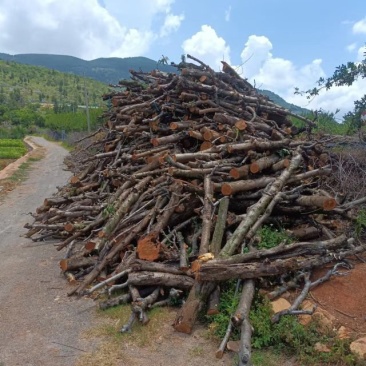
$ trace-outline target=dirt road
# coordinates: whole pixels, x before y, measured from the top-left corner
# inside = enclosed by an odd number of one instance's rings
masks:
[[[63,185],[70,174],[62,169],[63,158],[68,153],[63,148],[42,138],[32,138],[37,144],[45,147],[46,155],[44,159],[34,164],[27,180],[10,193],[0,205],[0,366],[40,366],[44,365],[63,366],[70,366],[83,352],[74,348],[90,351],[93,346],[80,340],[79,334],[90,325],[92,300],[68,298],[66,294],[68,287],[58,268],[57,264],[61,256],[50,243],[33,243],[28,239],[19,237],[27,231],[23,227],[25,223],[33,220],[28,214],[42,203],[44,198],[51,195],[56,190],[56,186]]]

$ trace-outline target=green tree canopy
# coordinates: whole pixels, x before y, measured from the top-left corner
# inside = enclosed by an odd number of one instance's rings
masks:
[[[351,86],[358,78],[366,78],[366,47],[365,45],[364,59],[360,62],[350,62],[341,65],[336,68],[332,76],[328,78],[320,78],[317,83],[317,86],[304,92],[300,91],[298,87],[295,90],[295,94],[306,94],[308,99],[312,98],[317,95],[323,89],[329,90],[330,88],[340,86]],[[348,113],[344,116],[344,120],[355,129],[359,129],[361,126],[361,113],[366,110],[366,94],[361,95],[359,99],[354,102],[354,110]]]

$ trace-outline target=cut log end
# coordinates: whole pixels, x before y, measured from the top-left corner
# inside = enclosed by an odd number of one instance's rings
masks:
[[[149,261],[154,261],[158,259],[159,259],[161,247],[160,243],[156,243],[156,234],[152,233],[139,240],[137,246],[137,254],[139,259],[141,259]]]
[[[71,223],[68,223],[64,225],[64,229],[65,231],[70,233],[74,231],[75,230],[75,226]]]
[[[245,120],[239,120],[235,122],[235,127],[240,131],[242,131],[246,129],[247,127],[247,122],[246,124]]]
[[[326,211],[330,211],[334,210],[337,206],[337,202],[336,199],[332,198],[329,198],[324,201],[323,208]]]
[[[228,183],[223,183],[221,188],[221,192],[224,196],[228,196],[232,195],[233,191],[232,186]]]

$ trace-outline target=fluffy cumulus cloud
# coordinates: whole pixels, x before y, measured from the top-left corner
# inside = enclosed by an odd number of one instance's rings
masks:
[[[355,23],[354,24],[352,29],[354,34],[366,34],[366,17],[360,20]]]
[[[175,0],[124,0],[123,7],[118,0],[86,0],[82,1],[68,0],[19,0],[15,2],[11,0],[0,0],[0,51],[13,54],[20,53],[44,53],[67,54],[87,59],[112,56],[121,57],[134,56],[146,54],[154,41],[161,37],[165,37],[178,29],[184,17],[172,13],[171,7]]]
[[[263,88],[287,94],[289,90],[293,91],[294,86],[298,83],[301,87],[310,88],[316,80],[325,75],[321,67],[321,59],[316,59],[311,63],[301,67],[296,67],[291,61],[282,58],[274,57],[272,53],[273,45],[267,37],[263,36],[251,35],[248,39],[241,54],[242,63],[242,72],[243,76],[256,83],[257,88]]]
[[[215,30],[211,26],[207,25],[202,25],[201,30],[196,33],[190,38],[183,42],[182,47],[185,53],[194,55],[213,67],[219,69],[221,65],[220,61],[224,60],[230,64],[230,48],[222,37],[218,36]]]
[[[175,14],[168,13],[165,18],[165,20],[163,26],[161,27],[160,34],[163,37],[174,31],[178,30],[181,24],[181,23],[184,19],[184,15],[183,14],[177,15],[173,15]]]
[[[334,112],[340,108],[340,117],[348,111],[353,109],[353,102],[361,97],[366,89],[366,79],[359,80],[350,87],[335,87],[327,91],[321,91],[320,95],[314,98],[309,102],[305,97],[293,94],[296,86],[301,90],[305,90],[313,88],[320,77],[326,77],[322,65],[322,59],[316,59],[309,63],[301,66],[295,65],[292,61],[274,56],[272,51],[274,47],[268,38],[264,36],[251,35],[248,39],[241,54],[242,64],[242,75],[259,88],[271,90],[279,95],[289,102],[311,109],[321,109]],[[361,48],[358,52],[358,60],[362,59],[360,55],[364,48]]]

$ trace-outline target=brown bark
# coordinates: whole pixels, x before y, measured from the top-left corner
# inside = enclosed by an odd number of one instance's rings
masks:
[[[173,325],[176,330],[183,333],[190,334],[196,321],[199,311],[203,305],[207,300],[209,296],[216,286],[213,282],[199,282],[195,281],[186,301],[182,307],[178,312]]]
[[[313,255],[315,256],[293,257],[285,259],[277,259],[268,263],[250,263],[222,265],[202,265],[197,275],[197,279],[200,281],[224,281],[230,279],[252,279],[269,276],[273,276],[296,271],[301,269],[302,270],[309,269],[322,266],[335,260],[334,254],[327,254],[323,256]],[[366,248],[365,246],[359,246],[351,249],[336,253],[336,258],[339,259],[345,258],[358,253],[364,252]]]
[[[229,173],[231,177],[232,177],[235,179],[240,179],[248,177],[250,170],[250,165],[244,165],[240,167],[235,167],[231,169]]]
[[[93,266],[96,262],[96,258],[94,257],[85,257],[81,256],[83,257],[74,257],[63,259],[60,262],[60,267],[64,272],[67,271],[73,271],[77,270],[81,268],[85,268]]]
[[[203,209],[202,216],[202,230],[199,254],[203,254],[209,252],[209,246],[210,242],[211,230],[212,218],[211,220],[212,212],[213,190],[211,179],[207,173],[204,177],[204,190],[205,192]]]
[[[224,235],[226,224],[227,215],[228,213],[229,201],[228,197],[223,197],[220,202],[219,206],[219,210],[217,216],[214,233],[213,234],[210,247],[210,251],[216,256],[218,255],[221,249],[223,237]]]
[[[263,170],[268,168],[272,166],[281,159],[276,155],[270,155],[272,156],[267,156],[260,159],[250,164],[250,172],[254,174],[256,174],[262,171]]]
[[[160,286],[172,287],[184,290],[188,290],[192,288],[194,281],[191,277],[184,275],[180,275],[168,273],[158,272],[139,271],[130,273],[128,277],[128,283],[132,285],[139,286],[149,286],[153,285]]]
[[[220,288],[221,287],[217,286],[214,291],[210,294],[208,301],[207,315],[209,316],[216,315],[220,313],[219,309],[220,299],[220,292],[221,294]]]
[[[317,195],[314,195],[310,196],[303,196],[299,197],[296,201],[296,204],[303,206],[313,206],[318,207],[326,211],[330,211],[336,208],[337,204],[337,201],[333,198],[325,196]]]
[[[239,366],[251,365],[251,343],[252,327],[250,323],[249,316],[250,310],[254,295],[255,287],[254,280],[246,280],[243,285],[242,293],[238,307],[235,314],[232,318],[232,322],[237,326],[240,326],[241,330],[240,346],[239,353]]]
[[[296,152],[298,153],[293,158],[289,167],[289,168],[282,172],[282,173],[270,186],[268,190],[256,204],[252,206],[245,218],[239,225],[239,226],[235,231],[233,235],[223,248],[220,253],[220,257],[225,257],[233,255],[243,240],[250,228],[255,222],[258,218],[266,209],[273,198],[285,185],[293,173],[298,167],[302,161],[302,157],[300,152]]]

